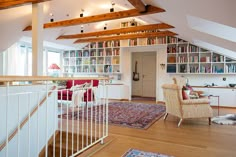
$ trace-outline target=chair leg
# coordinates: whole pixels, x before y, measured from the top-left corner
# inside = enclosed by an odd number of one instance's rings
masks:
[[[165,113],[164,117],[164,121],[167,117],[168,115],[168,113]]]
[[[211,125],[211,117],[208,118],[209,122],[209,125]]]
[[[178,128],[180,126],[183,120],[182,118],[181,118],[178,124]]]

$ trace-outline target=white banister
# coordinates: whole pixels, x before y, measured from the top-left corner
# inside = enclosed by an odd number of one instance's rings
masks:
[[[62,78],[40,77],[19,77],[17,80],[17,76],[1,77],[0,75],[0,81],[6,82],[4,86],[0,86],[0,97],[3,101],[0,112],[0,118],[4,122],[0,130],[0,157],[8,157],[15,156],[19,157],[23,156],[34,157],[38,156],[41,157],[73,157],[78,155],[82,152],[96,144],[104,142],[104,138],[108,137],[108,104],[106,82],[107,78]],[[58,89],[56,84],[51,82],[57,80],[57,79],[61,81],[73,81],[72,86],[76,86],[78,83],[86,81],[90,82],[92,84],[80,87],[79,86],[70,91],[70,88],[62,89]],[[32,81],[32,84],[20,85],[13,85],[19,81]],[[97,83],[95,84],[95,80],[104,86],[103,90],[98,90]],[[102,99],[100,95],[106,95]],[[101,94],[98,92],[104,92]]]

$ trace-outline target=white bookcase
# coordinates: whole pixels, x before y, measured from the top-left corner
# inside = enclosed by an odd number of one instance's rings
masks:
[[[224,73],[231,74],[236,74],[236,60],[230,58],[221,54],[207,50],[203,48],[194,45],[188,42],[184,41],[180,39],[171,39],[174,37],[168,37],[167,46],[167,73],[182,74],[226,74]]]
[[[120,42],[118,41],[108,41],[104,42],[89,43],[84,49],[64,51],[63,54],[63,71],[64,75],[71,74],[111,74],[120,73]]]

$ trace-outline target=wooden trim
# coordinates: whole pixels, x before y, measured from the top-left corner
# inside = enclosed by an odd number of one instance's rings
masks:
[[[50,89],[50,93],[49,91],[46,97],[45,95],[44,98],[40,101],[39,106],[40,108],[45,101],[46,101],[47,97],[49,97],[52,93],[52,91],[56,89],[56,86],[54,86]],[[8,138],[8,142],[10,142],[18,132],[19,131],[18,128],[19,127],[16,127],[13,132],[12,132]],[[22,129],[24,125],[28,122],[29,118],[29,116],[27,116],[27,118],[26,116],[20,124],[20,127],[19,128]],[[38,105],[36,105],[33,109],[30,114],[30,118],[31,117],[35,114],[38,109]],[[6,140],[0,144],[0,151],[2,151],[6,145],[7,141]]]
[[[52,1],[50,0],[1,0],[0,5],[0,10],[6,9],[19,6],[26,5],[26,4],[39,3],[47,1]]]
[[[106,77],[56,77],[40,76],[0,76],[0,82],[9,82],[26,81],[46,81],[63,80],[86,80],[84,79],[93,80],[110,80],[110,78]]]
[[[127,33],[142,31],[153,30],[165,29],[174,28],[174,27],[165,23],[160,23],[156,24],[144,25],[133,27],[121,28],[117,29],[107,30],[95,32],[83,33],[78,34],[64,35],[59,36],[57,39],[71,39],[80,38],[96,36],[100,36],[116,34]]]
[[[116,12],[114,12],[102,14],[91,16],[78,18],[67,20],[55,22],[48,23],[44,24],[44,29],[48,28],[63,27],[77,25],[86,24],[95,22],[99,22],[103,21],[119,19],[124,18],[138,16],[153,14],[163,12],[165,12],[165,10],[161,8],[153,6],[149,6],[148,8],[147,6],[147,11],[143,13],[140,13],[139,10],[135,9],[128,10]],[[28,26],[22,31],[27,31],[32,30],[32,26]]]
[[[176,33],[169,31],[163,31],[161,32],[148,32],[142,33],[128,34],[113,36],[104,37],[94,38],[89,38],[79,39],[74,42],[75,43],[85,43],[94,42],[103,41],[118,40],[122,40],[131,39],[140,38],[155,37],[172,36],[178,35]]]
[[[128,0],[133,6],[141,12],[147,11],[146,10],[146,8],[144,4],[141,0]]]

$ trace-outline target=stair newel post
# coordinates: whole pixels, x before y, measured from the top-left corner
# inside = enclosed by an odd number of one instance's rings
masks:
[[[106,114],[105,112],[106,120],[106,124],[105,122],[106,126],[106,135],[104,136],[108,136],[108,87],[106,84],[106,89],[105,94],[106,92],[105,98],[106,102],[105,107],[106,105]]]
[[[73,155],[74,147],[74,109],[75,105],[79,105],[74,103],[78,101],[74,100],[75,101],[71,103],[73,104],[72,107],[72,153]],[[75,80],[73,80],[72,83],[72,87],[76,86],[75,85]],[[78,94],[76,93],[75,92],[75,88],[73,88],[73,92],[72,90],[73,94]],[[69,114],[68,112],[67,114]],[[76,96],[75,97],[76,99]]]

